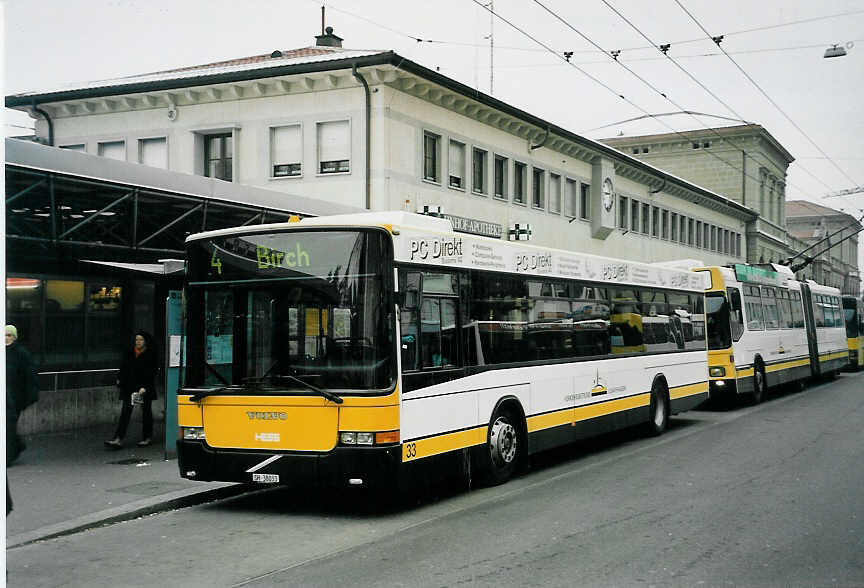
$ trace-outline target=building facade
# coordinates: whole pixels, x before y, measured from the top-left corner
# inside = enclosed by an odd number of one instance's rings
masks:
[[[805,260],[805,256],[814,260],[808,265],[797,273],[799,277],[812,279],[820,283],[839,288],[843,294],[858,296],[860,292],[860,272],[858,264],[858,236],[862,228],[860,221],[845,213],[807,201],[788,201],[786,208],[786,222],[792,249],[805,253],[795,259],[795,264]]]
[[[101,83],[70,90],[7,97],[7,106],[28,111],[36,118],[37,134],[57,147],[220,179],[242,185],[299,194],[324,202],[372,210],[435,210],[451,216],[458,228],[506,239],[515,226],[529,227],[533,241],[548,246],[652,262],[688,258],[714,264],[744,261],[748,247],[747,229],[757,218],[748,206],[682,179],[630,155],[575,134],[388,51],[356,51],[342,48],[340,39],[328,31],[311,47]]]
[[[786,228],[785,192],[787,168],[795,159],[766,129],[756,124],[732,126],[661,134],[608,138],[603,142],[633,156],[662,168],[676,175],[717,192],[757,212],[760,217],[747,227],[748,240],[747,261],[751,263],[779,262],[794,252],[789,246]]]

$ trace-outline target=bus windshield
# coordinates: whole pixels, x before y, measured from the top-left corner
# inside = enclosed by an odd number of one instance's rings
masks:
[[[844,309],[845,320],[847,337],[852,338],[859,336],[859,322],[857,319],[857,307],[856,300],[844,297],[842,302]]]
[[[395,381],[392,288],[385,285],[385,267],[392,267],[392,248],[385,234],[378,231],[287,231],[226,236],[190,242],[187,254],[187,351],[185,387],[242,386],[268,391],[304,389],[302,382],[319,388],[352,391],[388,390]]]
[[[729,306],[724,292],[710,292],[706,294],[706,324],[708,344],[708,349],[726,349],[732,346],[732,341],[730,325],[730,317]]]

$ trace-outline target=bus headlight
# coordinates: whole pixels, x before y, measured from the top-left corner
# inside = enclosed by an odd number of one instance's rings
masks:
[[[182,437],[185,440],[203,440],[207,437],[205,437],[204,427],[181,427]]]
[[[341,445],[359,445],[370,446],[378,444],[389,444],[398,443],[399,439],[399,431],[374,432],[359,432],[341,431],[339,434],[339,441]]]
[[[709,367],[709,377],[725,377],[726,374],[725,367]]]

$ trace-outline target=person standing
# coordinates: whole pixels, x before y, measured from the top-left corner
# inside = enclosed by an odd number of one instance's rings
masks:
[[[7,440],[6,452],[8,465],[14,462],[26,447],[23,438],[17,433],[17,424],[21,413],[28,407],[38,401],[38,388],[36,373],[30,353],[18,340],[18,332],[16,327],[10,324],[5,326],[6,360],[6,400]]]
[[[151,336],[143,331],[135,334],[134,347],[125,356],[121,365],[118,379],[119,395],[122,405],[118,426],[112,439],[104,442],[105,446],[112,449],[120,449],[125,436],[133,408],[133,404],[140,404],[142,411],[143,431],[142,438],[137,445],[142,447],[150,445],[153,426],[152,401],[156,399],[155,379],[158,367],[156,355]]]

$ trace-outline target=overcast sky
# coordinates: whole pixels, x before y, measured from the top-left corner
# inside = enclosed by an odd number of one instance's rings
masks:
[[[722,119],[685,115],[651,118],[627,124],[611,124],[639,116],[685,110],[760,123],[796,158],[788,173],[787,199],[806,199],[862,216],[864,193],[840,198],[822,198],[827,194],[864,183],[864,0],[650,0],[494,0],[494,11],[524,31],[520,32],[498,18],[491,25],[489,12],[471,0],[437,0],[433,2],[328,0],[326,20],[344,40],[345,48],[393,50],[405,57],[486,92],[512,105],[591,138],[705,128],[731,123]],[[62,88],[73,83],[112,78],[312,45],[322,25],[319,0],[5,0],[5,93]],[[5,135],[27,134],[30,118],[6,109]],[[824,50],[835,43],[848,48],[846,57],[823,59]],[[724,35],[721,45],[732,58],[723,55],[701,27],[713,36]],[[490,79],[490,23],[494,40],[494,81]],[[668,53],[680,67],[649,46],[670,43]],[[617,64],[583,37],[606,51],[621,50]],[[569,65],[558,56],[565,51],[573,51]]]

